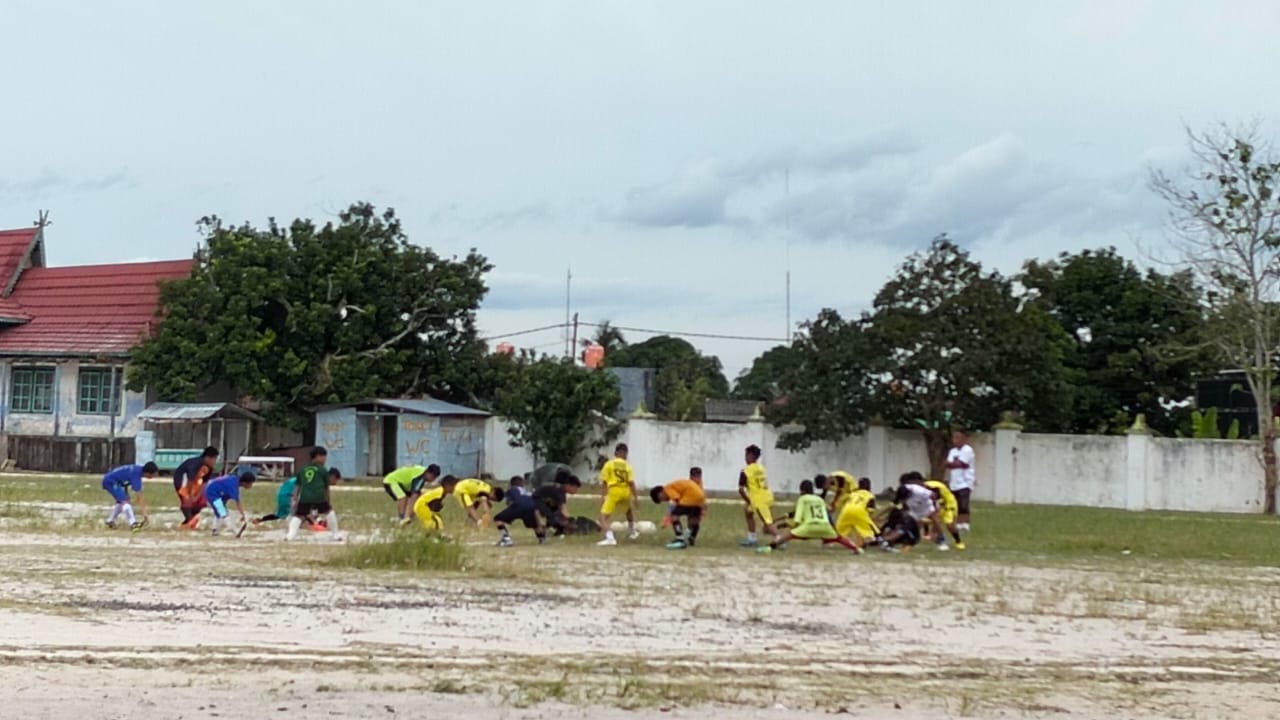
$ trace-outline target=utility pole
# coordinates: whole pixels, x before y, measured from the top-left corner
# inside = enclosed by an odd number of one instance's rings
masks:
[[[565,358],[571,358],[573,353],[571,344],[572,340],[570,334],[571,281],[572,277],[571,266],[567,268],[566,276],[565,337]]]
[[[784,227],[786,247],[785,256],[785,301],[786,331],[783,338],[789,342],[792,335],[791,312],[791,283],[790,250],[791,242],[790,219],[791,207],[789,201],[789,167],[784,172],[784,179],[786,199],[785,222]]]
[[[572,318],[572,346],[576,355],[578,344],[579,318],[579,314],[575,312]]]

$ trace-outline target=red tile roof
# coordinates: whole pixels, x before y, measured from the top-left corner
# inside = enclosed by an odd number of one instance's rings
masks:
[[[32,227],[23,229],[9,230],[0,230],[0,294],[15,277],[34,240],[40,232],[40,227]]]
[[[8,302],[16,304],[31,320],[18,326],[0,327],[0,355],[122,355],[128,352],[149,329],[158,307],[159,281],[185,278],[192,270],[193,260],[50,268],[34,267],[23,272]],[[7,313],[4,303],[0,301],[0,319]]]

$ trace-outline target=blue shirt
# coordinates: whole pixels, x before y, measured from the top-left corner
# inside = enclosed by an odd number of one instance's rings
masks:
[[[233,500],[239,503],[240,497],[239,477],[235,475],[226,475],[210,481],[205,487],[204,491],[206,499],[210,502],[217,500],[225,502]]]
[[[131,488],[133,492],[138,493],[142,492],[143,478],[143,465],[124,465],[116,468],[108,472],[104,477],[104,484],[108,484],[123,488]]]

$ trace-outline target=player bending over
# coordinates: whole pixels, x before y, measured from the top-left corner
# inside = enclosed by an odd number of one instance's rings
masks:
[[[935,480],[923,481],[923,486],[932,492],[938,509],[934,519],[934,531],[938,550],[945,551],[949,549],[944,532],[944,528],[950,533],[955,542],[956,550],[965,550],[966,546],[962,539],[956,521],[958,510],[958,500],[945,483]]]
[[[452,493],[465,510],[471,522],[481,528],[488,524],[493,502],[502,502],[505,492],[500,488],[496,488],[483,479],[469,478],[457,481]]]
[[[760,463],[761,451],[757,445],[751,445],[745,449],[745,460],[746,464],[739,477],[739,494],[745,503],[744,512],[748,536],[740,544],[746,547],[756,547],[758,543],[756,532],[756,521],[757,515],[763,525],[764,533],[772,537],[777,536],[772,513],[773,496],[768,485],[766,471]]]
[[[522,522],[527,529],[533,529],[539,545],[545,542],[548,528],[553,528],[562,536],[568,524],[567,505],[568,496],[577,493],[581,486],[579,478],[570,474],[564,474],[557,477],[555,483],[537,488],[532,494],[512,492],[508,496],[508,505],[493,518],[500,535],[498,546],[509,547],[515,544],[509,533],[509,526],[517,521]]]
[[[412,465],[397,469],[386,475],[383,481],[384,491],[395,501],[399,520],[402,524],[409,521],[407,514],[419,495],[427,484],[435,481],[441,475],[439,466],[433,464],[428,466]]]
[[[921,523],[932,524],[937,512],[932,492],[914,481],[920,474],[915,472],[903,475],[900,479],[900,484],[895,496],[895,504],[882,524],[881,547],[888,552],[900,547],[908,549],[918,544],[921,538]]]
[[[118,518],[123,515],[132,530],[139,531],[150,519],[143,491],[143,478],[152,479],[158,475],[158,466],[153,462],[149,462],[144,465],[127,465],[118,467],[103,475],[102,487],[114,499],[114,504],[105,522],[108,528],[114,529]],[[131,490],[143,514],[142,521],[137,521],[130,499]]]
[[[309,464],[297,473],[295,490],[291,499],[291,514],[285,541],[293,541],[304,520],[311,521],[313,517],[324,516],[333,541],[340,541],[337,516],[331,502],[330,482],[333,476],[326,467],[327,461],[327,451],[324,447],[316,446],[311,451]]]
[[[839,535],[831,524],[826,503],[818,496],[814,494],[814,483],[808,479],[800,483],[800,494],[793,515],[795,524],[772,541],[769,545],[758,548],[758,552],[769,553],[793,539],[809,540],[814,539],[822,540],[824,544],[837,543],[858,554],[863,551],[848,539]]]
[[[619,443],[615,448],[615,457],[606,463],[600,471],[599,479],[604,489],[601,507],[599,524],[604,531],[604,538],[596,545],[605,546],[612,546],[617,544],[610,522],[610,516],[621,506],[625,507],[629,532],[628,539],[634,540],[640,537],[634,526],[634,501],[635,491],[634,470],[627,460],[629,451],[627,445]]]
[[[219,453],[217,448],[211,446],[206,448],[201,455],[187,459],[173,472],[174,487],[179,499],[179,504],[184,520],[180,527],[193,530],[199,526],[199,514],[205,506],[203,488],[206,481],[212,477]]]
[[[880,530],[876,525],[870,511],[875,508],[875,498],[871,490],[871,482],[869,478],[860,478],[856,489],[852,491],[836,519],[835,528],[838,534],[849,539],[858,547],[863,548],[878,537]]]
[[[702,470],[696,466],[689,470],[689,478],[676,480],[664,486],[651,488],[650,497],[655,504],[669,503],[665,524],[670,524],[675,534],[674,540],[666,545],[667,549],[678,550],[694,546],[700,529],[701,521],[706,511],[706,496],[701,484]],[[687,518],[689,527],[686,534],[682,524],[682,518]]]
[[[453,493],[458,481],[453,475],[445,475],[439,486],[427,489],[419,495],[413,506],[413,513],[418,519],[423,528],[429,531],[438,531],[443,529],[443,519],[441,515],[444,505],[445,498]]]
[[[274,513],[253,519],[251,522],[256,526],[263,523],[288,519],[291,514],[292,497],[297,484],[297,477],[291,477],[282,483],[277,492],[277,504]],[[336,468],[329,468],[330,484],[342,481],[341,472]],[[323,521],[316,523],[311,523],[310,530],[317,531],[327,529]]]
[[[212,531],[213,536],[219,535],[221,528],[229,514],[226,506],[227,502],[234,502],[242,525],[246,522],[246,514],[242,504],[240,495],[241,491],[251,488],[256,479],[252,472],[245,472],[238,476],[232,474],[219,477],[212,480],[204,485],[204,495],[205,501],[212,511],[214,516]]]

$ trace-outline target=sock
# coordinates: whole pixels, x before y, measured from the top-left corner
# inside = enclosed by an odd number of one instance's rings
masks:
[[[539,544],[544,544],[546,540],[546,535],[545,531],[540,533],[535,533]]]
[[[122,507],[119,503],[113,506],[111,511],[107,519],[107,523],[114,523],[121,513]]]
[[[504,525],[498,527],[502,539],[509,539],[510,536],[508,528]]]
[[[684,535],[683,526],[679,519],[675,519],[672,524],[673,530],[677,539],[681,539]]]
[[[294,540],[303,520],[295,515],[290,518],[286,538],[286,540]]]
[[[632,519],[628,518],[627,522],[629,534],[634,533],[635,531],[635,525]]]
[[[131,505],[131,504],[127,502],[120,506],[127,522],[131,525],[136,522],[136,517]]]
[[[615,538],[614,532],[612,530],[608,530],[607,532],[606,530],[606,537],[605,535],[606,540],[614,540]]]
[[[757,536],[755,532],[749,532],[747,535],[747,540],[750,542],[757,542]]]
[[[338,522],[336,511],[331,510],[326,517],[331,534],[336,537],[339,533]]]
[[[700,524],[691,524],[689,532],[688,540],[688,544],[693,545],[695,542],[700,529]]]

